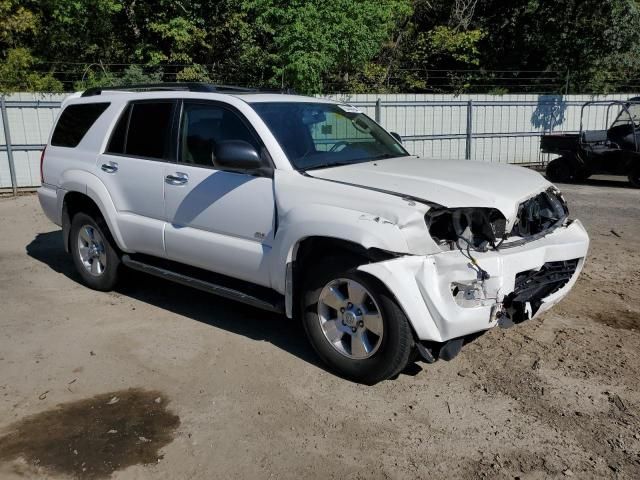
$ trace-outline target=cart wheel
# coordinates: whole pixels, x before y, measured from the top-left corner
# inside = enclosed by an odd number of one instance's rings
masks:
[[[546,172],[546,176],[550,181],[564,183],[574,180],[576,176],[576,172],[574,167],[570,161],[565,157],[560,157],[553,160],[547,165]]]
[[[585,168],[580,168],[576,173],[574,180],[579,182],[583,182],[590,178],[591,176],[591,172]]]
[[[629,181],[631,185],[637,188],[640,188],[640,166],[637,166],[633,168],[632,169],[628,176]]]

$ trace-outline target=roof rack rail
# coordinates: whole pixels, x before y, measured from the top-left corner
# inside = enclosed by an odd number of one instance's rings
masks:
[[[104,91],[178,91],[222,93],[241,93],[258,92],[256,89],[227,85],[220,85],[198,82],[167,82],[165,83],[158,83],[140,84],[121,86],[93,87],[89,88],[82,93],[82,97],[94,96],[99,95]]]

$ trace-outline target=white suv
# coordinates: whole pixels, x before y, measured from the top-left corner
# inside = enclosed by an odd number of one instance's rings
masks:
[[[123,265],[261,308],[299,317],[317,354],[340,375],[368,384],[395,376],[412,360],[453,359],[465,342],[495,325],[509,326],[540,314],[567,294],[581,270],[588,247],[588,235],[579,221],[570,219],[562,194],[539,174],[524,168],[467,161],[422,159],[408,154],[399,140],[354,107],[329,100],[202,84],[164,84],[123,89],[91,89],[66,99],[42,159],[42,186],[38,192],[43,211],[62,229],[65,246],[85,284],[97,290],[113,289]]]

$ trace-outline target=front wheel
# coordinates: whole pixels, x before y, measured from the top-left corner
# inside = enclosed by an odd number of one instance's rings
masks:
[[[308,272],[302,301],[303,323],[310,342],[322,360],[340,375],[365,384],[372,384],[395,376],[405,368],[411,357],[414,341],[409,323],[403,312],[382,284],[374,278],[349,267],[349,261],[342,259],[329,259]]]
[[[81,212],[73,216],[70,231],[70,249],[76,269],[86,285],[95,290],[106,291],[112,290],[117,281],[120,264],[120,258],[115,248],[108,229],[101,217],[95,218]]]

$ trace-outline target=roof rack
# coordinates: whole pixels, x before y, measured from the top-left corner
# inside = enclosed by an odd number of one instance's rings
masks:
[[[101,95],[103,91],[180,91],[199,92],[220,93],[244,93],[257,92],[260,90],[236,86],[224,85],[217,85],[199,82],[166,82],[168,83],[144,84],[139,84],[122,86],[92,87],[86,90],[82,93],[82,97]]]

